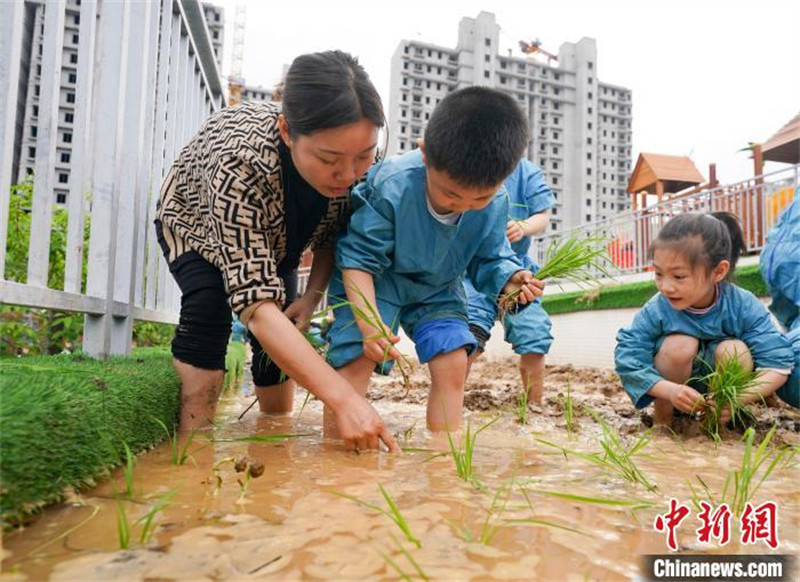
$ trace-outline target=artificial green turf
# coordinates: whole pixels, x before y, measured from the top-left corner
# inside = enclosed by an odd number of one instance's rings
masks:
[[[604,285],[597,290],[591,290],[545,295],[542,300],[542,305],[549,315],[579,311],[625,308],[634,308],[643,306],[657,291],[654,281],[646,281],[633,283]],[[752,292],[758,296],[768,296],[768,291],[760,273],[758,265],[748,265],[737,269],[734,281],[737,285]]]
[[[246,344],[243,342],[232,342],[228,345],[225,362],[226,370],[224,385],[226,389],[237,388],[239,387],[244,377],[244,367],[246,359]]]
[[[45,505],[60,500],[68,489],[90,486],[124,460],[123,441],[135,453],[152,447],[167,438],[159,420],[169,427],[176,425],[180,403],[180,385],[168,348],[140,348],[134,350],[131,357],[99,361],[80,355],[66,355],[0,359],[0,519],[4,528],[22,523],[28,515]],[[227,366],[232,373],[237,371],[238,382],[231,373],[225,383],[232,387],[240,382],[245,357],[243,344],[228,351]]]

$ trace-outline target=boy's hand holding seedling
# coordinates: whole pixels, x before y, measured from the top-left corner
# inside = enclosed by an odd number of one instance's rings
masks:
[[[364,355],[372,361],[376,363],[381,363],[390,359],[395,360],[400,359],[402,356],[394,345],[400,341],[400,338],[394,334],[390,328],[381,322],[379,322],[380,327],[377,327],[373,324],[359,321],[358,326],[364,338],[363,344],[364,348]]]
[[[381,320],[375,297],[374,283],[371,273],[354,269],[344,269],[342,273],[346,292],[358,326],[363,338],[364,354],[368,359],[377,363],[381,363],[390,359],[398,360],[403,357],[394,346],[401,339]]]
[[[512,299],[515,303],[524,304],[530,303],[543,294],[544,282],[538,279],[528,270],[522,270],[515,272],[503,288],[501,293],[501,297]]]

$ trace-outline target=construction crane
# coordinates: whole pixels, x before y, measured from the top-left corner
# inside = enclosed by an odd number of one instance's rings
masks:
[[[244,46],[246,10],[245,2],[237,2],[236,7],[235,16],[231,73],[228,78],[228,105],[233,106],[241,103],[245,84],[245,80],[242,73]]]
[[[538,38],[529,42],[519,41],[520,50],[525,54],[531,55],[537,53],[542,54],[548,58],[548,65],[552,60],[558,61],[558,57],[542,48],[541,47],[541,42]]]

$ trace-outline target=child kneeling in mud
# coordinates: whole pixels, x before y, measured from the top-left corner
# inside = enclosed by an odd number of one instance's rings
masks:
[[[796,408],[800,407],[800,191],[796,191],[794,200],[781,214],[777,222],[768,235],[768,239],[760,258],[760,268],[762,276],[769,289],[772,300],[769,308],[777,320],[787,331],[786,337],[792,346],[795,356],[795,368],[786,383],[775,394],[785,402]]]
[[[542,294],[543,283],[526,270],[509,245],[505,227],[509,211],[507,197],[496,195],[520,158],[527,144],[527,122],[514,99],[498,91],[473,86],[448,95],[434,110],[418,150],[383,161],[371,169],[365,182],[354,188],[351,198],[353,212],[346,232],[342,234],[336,245],[336,269],[328,294],[334,298],[348,298],[354,311],[379,313],[381,322],[358,319],[346,304],[337,308],[330,334],[329,362],[364,395],[374,368],[386,374],[393,360],[402,357],[395,347],[398,322],[415,344],[420,363],[428,363],[432,381],[427,408],[427,428],[436,431],[458,429],[461,421],[468,353],[476,348],[475,336],[470,332],[462,277],[466,271],[478,290],[496,301],[500,294],[521,290],[518,303],[526,305]]]
[[[702,412],[707,405],[702,393],[708,389],[696,380],[725,359],[738,358],[745,369],[759,371],[756,388],[741,396],[742,402],[755,401],[773,393],[784,384],[794,365],[793,353],[788,341],[775,327],[764,305],[752,294],[729,281],[744,244],[741,230],[735,217],[729,213],[680,214],[665,225],[650,248],[658,292],[635,317],[631,326],[618,331],[615,355],[616,369],[628,394],[637,408],[643,408],[654,401],[654,422],[670,425],[675,407],[684,413]],[[724,412],[721,421],[728,421]]]

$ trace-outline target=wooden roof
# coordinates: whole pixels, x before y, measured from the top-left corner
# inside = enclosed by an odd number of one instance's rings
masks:
[[[763,160],[773,161],[796,164],[794,163],[800,163],[800,112],[762,145]]]
[[[657,182],[663,182],[663,193],[675,193],[704,182],[704,178],[689,157],[647,153],[641,153],[631,176],[627,189],[628,193],[636,193],[645,191],[655,194]]]

